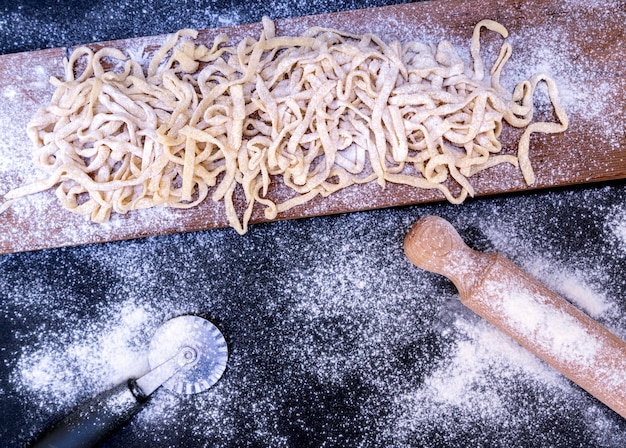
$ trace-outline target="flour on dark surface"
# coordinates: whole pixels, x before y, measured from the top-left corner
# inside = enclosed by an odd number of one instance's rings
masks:
[[[461,305],[456,290],[447,279],[414,268],[403,255],[403,238],[418,217],[433,213],[450,220],[472,248],[500,252],[625,339],[626,287],[623,274],[626,261],[626,193],[622,182],[610,185],[470,200],[462,206],[446,204],[411,207],[251,226],[249,233],[240,237],[231,228],[97,245],[0,256],[0,351],[3,361],[0,382],[0,446],[20,446],[83,400],[148,369],[147,350],[151,335],[167,319],[187,313],[202,315],[218,325],[227,338],[231,356],[224,377],[204,394],[184,398],[159,389],[145,409],[106,443],[106,447],[251,446],[292,447],[309,446],[366,447],[551,446],[625,447],[625,421]],[[167,2],[160,5],[104,1],[91,3],[78,14],[68,6],[33,7],[27,2],[0,5],[0,26],[12,38],[3,38],[3,53],[171,31],[184,27],[204,28],[256,21],[266,14],[276,18],[330,11],[334,2],[198,2]],[[560,77],[569,113],[581,117],[581,101],[596,104],[591,92],[566,89],[576,76],[588,74],[586,67],[562,65],[548,58],[512,66],[515,76],[542,65]],[[5,90],[1,107],[10,108],[15,94]],[[341,9],[377,5],[383,2],[345,3]],[[553,42],[545,41],[546,54],[563,54]],[[156,213],[148,218],[175,220],[175,215]],[[441,39],[435,26],[426,32]]]
[[[109,446],[176,446],[193,439],[207,446],[415,446],[456,446],[464,441],[506,447],[524,440],[524,446],[562,445],[583,440],[587,446],[621,446],[626,440],[624,421],[461,305],[449,281],[413,267],[404,257],[401,242],[410,225],[423,214],[439,214],[451,220],[469,242],[501,251],[580,306],[622,336],[626,333],[620,281],[607,282],[624,263],[623,242],[611,216],[601,217],[603,210],[626,201],[622,191],[606,186],[567,193],[548,193],[472,202],[461,208],[448,205],[406,208],[254,226],[245,237],[221,230],[2,257],[3,317],[11,327],[27,328],[14,335],[7,362],[11,372],[8,385],[28,413],[29,431],[40,429],[51,417],[69,411],[76,403],[146,369],[146,348],[153,330],[168,318],[187,313],[198,313],[214,321],[225,332],[232,352],[224,378],[205,394],[181,398],[159,390],[147,408],[110,441]],[[576,245],[558,230],[566,216],[587,236]],[[560,202],[574,194],[585,197],[585,206],[567,207]]]

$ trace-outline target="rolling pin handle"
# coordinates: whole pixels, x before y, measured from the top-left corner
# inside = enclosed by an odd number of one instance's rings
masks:
[[[467,246],[456,230],[447,220],[434,216],[427,216],[420,219],[409,231],[404,242],[404,248],[406,256],[413,264],[422,269],[443,275],[452,280],[463,297],[485,273],[488,268],[494,261],[495,254],[482,253],[474,250]]]

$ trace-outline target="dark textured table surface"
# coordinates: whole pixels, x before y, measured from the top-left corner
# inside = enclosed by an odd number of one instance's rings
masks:
[[[146,369],[146,348],[152,332],[165,320],[187,312],[207,317],[224,330],[231,352],[227,370],[220,382],[205,394],[181,398],[160,389],[146,408],[106,443],[106,447],[243,446],[322,446],[371,447],[438,446],[626,447],[626,421],[463,308],[450,281],[416,269],[404,257],[402,243],[407,230],[420,217],[432,213],[449,219],[473,248],[503,253],[622,337],[626,337],[626,182],[606,184],[471,200],[459,206],[444,203],[257,225],[242,237],[230,228],[82,247],[0,256],[0,446],[19,447],[83,400]],[[263,15],[278,18],[389,4],[393,1],[343,2],[174,1],[150,2],[108,0],[89,2],[1,2],[0,7],[0,54],[169,32],[185,27],[205,28],[259,21]]]

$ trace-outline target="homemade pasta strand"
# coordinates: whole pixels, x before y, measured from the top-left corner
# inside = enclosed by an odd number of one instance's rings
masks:
[[[485,28],[506,38],[509,32],[500,24],[487,19],[476,24],[470,47],[472,65],[466,65],[452,44],[442,40],[437,46],[418,42],[388,44],[372,34],[356,35],[317,26],[296,37],[276,36],[273,22],[265,17],[260,38],[246,38],[234,47],[225,35],[218,36],[210,47],[194,43],[197,31],[183,29],[170,37],[145,68],[116,49],[79,47],[65,63],[65,81],[51,79],[56,89],[49,105],[41,108],[28,124],[27,132],[35,147],[35,163],[49,174],[46,179],[7,192],[0,213],[19,198],[55,187],[63,207],[102,223],[112,214],[156,206],[192,208],[211,195],[213,201],[223,201],[230,225],[244,234],[256,203],[263,205],[268,220],[319,195],[325,197],[352,184],[376,181],[383,188],[389,181],[439,191],[453,204],[475,194],[469,178],[481,170],[506,162],[519,167],[528,185],[535,181],[528,153],[531,132],[557,133],[567,130],[568,118],[559,101],[556,83],[545,73],[519,83],[511,93],[500,85],[500,73],[513,51],[505,41],[486,81],[484,64],[480,55],[480,31]],[[533,95],[539,82],[545,82],[558,122],[533,122]],[[498,139],[504,122],[525,129],[516,155],[501,154],[502,146]],[[292,190],[294,196],[278,204],[267,196],[271,183],[277,177]],[[246,203],[245,210],[238,210],[233,200],[237,190],[242,189]],[[455,197],[446,185],[451,179],[461,187]]]

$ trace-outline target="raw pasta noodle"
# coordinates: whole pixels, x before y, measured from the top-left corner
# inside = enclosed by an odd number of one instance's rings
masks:
[[[382,188],[388,181],[440,191],[450,202],[459,203],[474,192],[469,178],[479,171],[505,162],[519,166],[528,185],[535,181],[528,155],[531,132],[563,132],[569,124],[553,80],[543,73],[521,82],[510,92],[500,85],[500,73],[513,51],[505,41],[487,78],[480,54],[480,34],[483,27],[507,37],[507,29],[492,20],[484,20],[476,25],[471,42],[471,67],[463,61],[452,44],[444,40],[436,46],[419,42],[386,43],[373,34],[355,35],[332,29],[313,27],[298,37],[276,36],[273,22],[265,17],[259,39],[249,37],[233,46],[226,35],[219,35],[210,47],[195,42],[197,32],[183,29],[170,37],[145,67],[113,48],[78,48],[65,63],[65,82],[52,78],[56,90],[50,102],[33,117],[26,131],[35,145],[35,162],[50,176],[39,182],[7,192],[2,211],[18,198],[54,187],[64,207],[100,223],[109,219],[110,214],[157,206],[187,208],[196,206],[210,195],[213,201],[223,201],[229,222],[239,233],[245,233],[255,204],[263,205],[268,220],[319,195],[325,196],[356,183],[378,182]],[[545,82],[558,122],[533,122],[533,94],[539,82]],[[516,155],[504,154],[498,139],[504,122],[525,129]],[[292,197],[278,204],[267,195],[271,184],[278,177],[294,192]],[[237,189],[243,190],[247,209],[238,211],[233,198]],[[451,178],[462,188],[455,197],[446,186]]]

